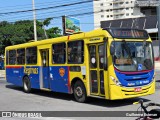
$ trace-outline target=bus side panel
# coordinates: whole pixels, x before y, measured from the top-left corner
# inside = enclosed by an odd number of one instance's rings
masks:
[[[39,69],[38,67],[26,67],[26,68],[19,66],[9,66],[7,67],[6,68],[6,78],[7,82],[11,83],[18,86],[23,86],[23,78],[26,74],[29,78],[31,83],[31,88],[33,88],[40,89],[39,78],[39,72],[40,74]]]
[[[69,92],[69,88],[68,90],[69,86],[68,84],[69,76],[68,74],[69,70],[68,72],[68,67],[64,66],[53,66],[55,67],[50,67],[50,76],[51,80],[50,82],[51,90],[56,92],[60,92],[67,93]]]
[[[18,86],[22,86],[23,84],[20,74],[23,69],[23,67],[9,66],[7,66],[6,69],[6,78],[7,82],[11,83]]]
[[[40,79],[39,81],[40,77],[39,79],[40,71],[40,67],[36,66],[32,66],[32,67],[29,66],[25,68],[24,69],[21,73],[23,73],[22,77],[23,76],[27,75],[29,77],[31,84],[31,88],[40,89]]]

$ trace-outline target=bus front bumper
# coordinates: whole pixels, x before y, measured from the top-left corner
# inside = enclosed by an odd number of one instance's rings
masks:
[[[124,99],[131,98],[139,97],[149,95],[155,93],[155,80],[153,80],[153,82],[148,85],[144,86],[136,87],[131,87],[133,88],[119,86],[115,85],[111,85],[110,88],[110,100]],[[140,87],[140,91],[135,91],[135,89],[139,89]]]

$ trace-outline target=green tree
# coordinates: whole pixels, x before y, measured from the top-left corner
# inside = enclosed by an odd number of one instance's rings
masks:
[[[4,21],[0,22],[0,54],[4,54],[5,47],[7,46],[19,44],[27,42],[31,40],[34,40],[34,32],[33,21],[29,20],[20,20],[22,21],[17,21],[14,23],[10,23],[6,21]],[[46,38],[44,32],[43,26],[48,26],[50,24],[51,18],[47,18],[47,19],[42,22],[43,21],[37,21],[37,32],[38,40],[41,40]],[[61,36],[61,30],[57,27],[53,27],[51,28],[46,30],[46,32],[48,36],[48,38],[52,38]]]

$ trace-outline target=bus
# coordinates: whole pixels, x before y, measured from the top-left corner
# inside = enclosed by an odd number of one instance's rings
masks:
[[[145,30],[136,29],[120,28],[108,28],[104,29],[99,29],[88,32],[83,32],[71,35],[27,43],[11,46],[6,47],[5,51],[6,71],[6,81],[15,85],[20,86],[24,89],[24,92],[29,93],[33,89],[37,89],[64,93],[73,94],[76,101],[81,102],[86,102],[88,97],[95,97],[112,100],[132,98],[144,96],[152,94],[155,92],[155,79],[154,62],[153,49],[152,42],[148,34]]]

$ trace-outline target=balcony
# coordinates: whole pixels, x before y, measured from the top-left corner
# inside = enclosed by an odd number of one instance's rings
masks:
[[[123,9],[121,10],[113,10],[113,14],[116,15],[125,14],[125,10]]]
[[[124,0],[113,0],[113,4],[116,3],[124,3]]]
[[[123,19],[124,17],[124,15],[115,15],[114,14],[113,19]]]
[[[113,9],[116,9],[125,8],[125,5],[123,4],[113,4]]]

